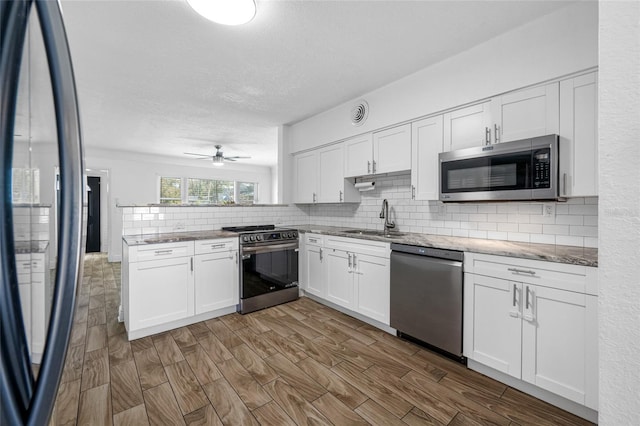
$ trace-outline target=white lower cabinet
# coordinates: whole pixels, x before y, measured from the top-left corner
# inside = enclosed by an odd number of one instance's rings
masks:
[[[464,353],[470,359],[591,409],[597,410],[597,270],[588,267],[476,254],[466,254],[465,260],[465,308]]]
[[[16,255],[17,274],[23,321],[28,348],[33,363],[39,364],[43,355],[48,325],[48,311],[50,303],[46,295],[50,288],[48,265],[48,254],[44,253],[21,253]]]
[[[239,293],[238,276],[239,272],[238,261],[238,254],[237,250],[233,252],[225,252],[199,255],[195,255],[195,313],[199,314],[234,305],[239,304]]]
[[[234,311],[239,299],[239,290],[238,241],[234,238],[230,239],[191,241],[174,243],[133,246],[124,245],[123,254],[122,279],[123,305],[125,325],[130,339],[142,337]]]
[[[301,264],[302,289],[309,294],[372,319],[385,325],[389,325],[390,293],[390,245],[386,243],[348,238],[306,234],[301,253],[304,260]]]
[[[145,328],[185,318],[194,314],[193,297],[194,291],[193,258],[191,256],[166,259],[137,262],[130,265],[130,282],[129,293],[130,299],[129,326],[132,330]]]

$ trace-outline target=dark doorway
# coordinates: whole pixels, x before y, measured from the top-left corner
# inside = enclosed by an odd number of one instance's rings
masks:
[[[100,252],[100,177],[88,177],[87,181],[90,191],[88,190],[87,225],[86,253],[96,252]]]

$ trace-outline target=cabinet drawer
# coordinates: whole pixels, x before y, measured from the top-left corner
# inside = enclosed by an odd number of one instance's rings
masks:
[[[221,252],[228,251],[233,251],[238,249],[238,238],[232,238],[230,239],[219,239],[207,240],[195,241],[195,254],[205,254]]]
[[[588,294],[597,294],[597,269],[591,267],[525,259],[468,253],[465,256],[465,272],[471,272],[478,275],[482,275],[547,287]]]
[[[44,254],[23,254],[16,256],[16,260],[17,274],[28,274],[34,272],[44,272]]]
[[[390,258],[390,243],[362,239],[343,237],[326,236],[324,239],[325,248],[330,248],[374,256]]]
[[[135,246],[129,248],[129,261],[131,262],[166,259],[189,256],[193,255],[194,251],[194,245],[193,241],[188,241],[186,242],[174,243],[158,244]]]
[[[305,234],[305,241],[306,245],[317,246],[323,246],[324,239],[322,235],[314,234]]]

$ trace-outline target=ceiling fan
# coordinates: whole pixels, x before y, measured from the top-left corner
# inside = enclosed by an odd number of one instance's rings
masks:
[[[185,152],[184,154],[188,155],[192,155],[202,157],[198,159],[206,159],[211,158],[214,166],[222,166],[224,163],[224,161],[235,161],[238,159],[248,159],[252,157],[246,156],[229,156],[231,157],[224,156],[221,150],[222,146],[220,145],[215,145],[216,151],[215,155],[210,155],[194,153]]]

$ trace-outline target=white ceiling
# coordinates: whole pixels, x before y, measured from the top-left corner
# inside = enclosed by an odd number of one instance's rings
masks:
[[[252,155],[246,164],[276,165],[277,125],[295,122],[323,111],[419,70],[568,4],[558,1],[257,1],[258,11],[255,20],[243,26],[229,27],[212,23],[196,15],[184,1],[80,1],[63,0],[62,4],[77,80],[85,145],[90,149],[95,147],[186,157],[183,152],[215,153],[214,144],[222,143],[225,155]]]

